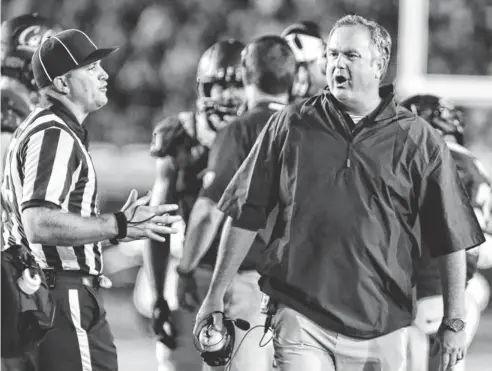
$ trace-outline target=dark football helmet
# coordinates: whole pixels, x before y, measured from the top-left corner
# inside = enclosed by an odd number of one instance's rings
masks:
[[[18,80],[33,92],[38,90],[35,84],[31,64],[31,58],[35,51],[41,44],[44,40],[53,35],[61,29],[47,19],[36,14],[26,14],[4,21],[1,25],[1,74]]]
[[[417,114],[429,123],[443,135],[449,135],[454,136],[458,144],[463,145],[464,139],[464,124],[462,120],[461,112],[454,106],[440,97],[432,95],[416,95],[406,99],[400,103],[400,105]]]
[[[325,77],[326,67],[325,44],[323,40],[319,26],[315,22],[309,21],[300,21],[289,26],[281,33],[281,37],[286,40],[293,52],[297,63],[297,70],[296,79],[294,83],[292,94],[295,97],[303,98],[316,93],[326,85]]]
[[[220,115],[237,115],[239,110],[243,103],[243,100],[236,97],[229,97],[220,101],[215,100],[211,96],[211,92],[213,84],[220,84],[225,88],[231,85],[241,88],[243,87],[242,79],[240,70],[241,62],[241,53],[245,45],[239,41],[232,39],[228,39],[217,42],[204,52],[198,64],[197,74],[198,90],[198,96],[197,105],[199,110],[211,111]]]

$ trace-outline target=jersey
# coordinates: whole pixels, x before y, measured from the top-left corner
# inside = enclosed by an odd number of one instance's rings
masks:
[[[203,176],[205,175],[208,161],[209,149],[204,143],[200,136],[200,132],[204,133],[205,129],[199,127],[200,124],[194,112],[181,112],[180,114],[168,117],[158,124],[154,130],[150,152],[152,156],[159,158],[172,157],[177,173],[175,191],[176,199],[172,201],[179,205],[179,212],[187,226],[193,206],[197,199],[202,185]],[[211,247],[200,261],[200,265],[214,266],[216,259],[219,239],[215,238]]]
[[[176,195],[176,201],[180,207],[179,210],[184,221],[187,225],[191,210],[198,196],[201,186],[201,179],[206,169],[208,157],[208,148],[200,143],[197,137],[197,121],[194,113],[190,112],[183,112],[178,115],[169,117],[157,125],[153,133],[151,148],[151,155],[158,158],[163,158],[168,156],[172,158],[177,171],[177,178],[175,187]]]
[[[455,161],[458,172],[482,228],[484,228],[490,219],[490,212],[492,201],[492,191],[490,178],[487,173],[484,167],[476,157],[468,150],[464,147],[451,141],[448,146]],[[423,253],[421,257],[418,261],[415,268],[415,280],[417,288],[417,299],[425,297],[442,294],[441,282],[438,264],[437,260],[430,257],[427,251],[423,248]],[[467,253],[467,281],[472,277],[476,270],[476,262],[474,258],[471,254]]]
[[[225,128],[219,131],[210,152],[206,177],[205,175],[201,196],[206,197],[218,204],[224,192],[238,170],[250,152],[260,134],[273,114],[286,105],[275,102],[259,101],[249,111],[238,117]],[[240,270],[256,270],[256,266],[269,242],[276,216],[276,212],[271,214],[266,228],[259,231],[247,255],[241,264]],[[215,237],[220,238],[220,229]]]
[[[32,252],[38,264],[43,268],[53,268],[57,270],[68,270],[79,271],[96,276],[102,272],[101,242],[97,242],[74,246],[57,246],[28,242],[23,222],[22,211],[31,207],[45,207],[85,217],[94,217],[99,215],[96,173],[85,142],[85,130],[78,122],[73,113],[58,101],[53,99],[50,107],[46,109],[38,108],[32,112],[15,132],[7,153],[5,170],[2,185],[2,196],[9,206],[10,214],[3,234],[4,248],[16,245],[24,246]]]

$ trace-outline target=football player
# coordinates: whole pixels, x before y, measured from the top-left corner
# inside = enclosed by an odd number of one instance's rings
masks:
[[[196,112],[182,112],[177,115],[169,117],[157,125],[154,131],[151,148],[151,155],[156,158],[156,167],[157,173],[153,188],[151,203],[157,204],[166,200],[178,203],[185,227],[191,210],[201,188],[207,164],[209,147],[213,143],[217,131],[224,127],[244,109],[243,87],[240,72],[241,52],[245,45],[237,40],[227,39],[213,44],[202,56],[199,62],[197,72],[198,92]],[[152,310],[153,328],[158,337],[158,360],[162,367],[172,367],[169,361],[169,349],[177,348],[172,357],[177,368],[192,365],[197,369],[202,366],[202,361],[195,350],[192,333],[194,315],[177,308],[175,286],[177,279],[175,271],[182,246],[182,235],[171,239],[167,248],[163,248],[161,242],[149,241],[146,249],[148,254],[143,260],[147,275],[140,274],[141,278],[152,277],[152,289],[151,298],[139,298],[139,292],[145,292],[145,281],[137,283],[134,299],[137,308],[141,313],[145,313],[145,303],[155,303]],[[209,252],[199,264],[205,270],[209,270],[211,275],[215,261],[216,248]],[[208,288],[208,282],[198,280],[203,296]],[[173,321],[170,317],[173,310]],[[176,330],[181,336],[177,337]]]
[[[10,141],[14,132],[34,108],[37,105],[42,104],[35,81],[31,65],[31,58],[35,51],[45,39],[62,29],[54,24],[49,20],[36,14],[26,14],[3,21],[1,25],[0,57],[1,69],[0,85],[1,95],[1,114],[0,149],[1,153],[0,164],[0,179],[3,179],[3,170],[4,158],[9,146]],[[2,370],[16,370],[25,371],[34,369],[35,361],[32,354],[26,354],[22,357],[16,358],[2,358]],[[1,198],[1,204],[2,226],[8,214],[5,209],[6,205]]]
[[[319,26],[315,23],[311,21],[300,21],[289,26],[281,33],[281,37],[287,41],[295,56],[297,63],[297,67],[296,78],[293,85],[291,95],[291,100],[298,100],[312,96],[320,92],[327,85],[325,76],[326,66],[325,43],[323,40]]]
[[[0,147],[1,154],[0,171],[0,179],[2,178],[4,157],[13,133],[18,126],[28,115],[36,104],[40,104],[40,97],[37,91],[31,66],[31,58],[37,48],[45,39],[61,29],[47,19],[35,14],[26,14],[4,21],[1,25],[1,36],[0,50],[1,72],[0,82],[1,96],[1,129],[0,136],[1,140]],[[2,221],[5,216],[2,202]]]
[[[458,171],[488,242],[467,252],[467,283],[465,309],[466,313],[466,323],[465,330],[468,347],[477,331],[480,313],[488,305],[490,288],[487,282],[480,274],[476,272],[477,266],[483,269],[489,268],[492,254],[491,236],[486,233],[486,227],[490,220],[490,210],[492,202],[492,193],[490,179],[483,165],[464,146],[464,127],[460,112],[452,105],[439,97],[431,95],[417,95],[404,100],[401,105],[420,116],[441,133],[448,146],[455,161]],[[440,275],[437,261],[424,252],[416,267],[415,278],[417,294],[417,313],[415,321],[415,326],[427,335],[436,333],[443,316],[443,305]],[[465,363],[463,359],[452,370],[464,370]]]
[[[2,104],[1,111],[2,155],[10,136],[31,111],[40,99],[37,91],[31,66],[31,58],[37,48],[44,40],[58,31],[49,20],[37,15],[26,14],[4,21],[1,26],[1,73],[0,84]]]

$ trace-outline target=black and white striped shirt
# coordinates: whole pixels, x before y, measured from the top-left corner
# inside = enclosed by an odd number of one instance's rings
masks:
[[[102,272],[101,243],[94,243],[77,246],[49,246],[31,243],[27,240],[21,218],[22,211],[27,208],[43,206],[61,209],[62,212],[71,213],[86,217],[98,215],[97,192],[97,183],[94,167],[87,149],[86,132],[69,110],[56,100],[52,100],[53,105],[47,109],[36,109],[26,119],[15,133],[7,153],[2,190],[2,196],[6,200],[10,215],[3,232],[4,249],[14,245],[22,245],[29,248],[42,268],[52,267],[56,270],[74,270],[96,275]]]

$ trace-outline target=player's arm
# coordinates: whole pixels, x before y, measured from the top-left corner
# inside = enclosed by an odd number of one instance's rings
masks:
[[[146,243],[145,249],[146,259],[144,259],[144,267],[153,279],[157,299],[163,299],[165,279],[168,265],[170,250],[170,237],[163,242],[153,239],[149,239]],[[150,205],[157,205],[165,203],[170,203],[175,201],[177,170],[173,158],[169,156],[156,159],[156,178],[153,187]]]
[[[195,270],[199,262],[209,249],[214,239],[220,231],[219,229],[224,217],[222,212],[217,209],[217,204],[230,181],[241,164],[240,155],[240,143],[238,122],[236,122],[219,131],[209,154],[209,158],[207,166],[207,171],[203,179],[202,189],[198,198],[192,209],[190,216],[184,245],[183,256],[180,262],[179,269],[180,273],[187,274]]]
[[[66,131],[56,128],[51,128],[32,135],[22,148],[25,154],[23,165],[24,183],[21,203],[23,220],[26,236],[31,243],[56,246],[68,246],[81,245],[115,238],[119,232],[117,221],[113,214],[90,217],[83,217],[75,214],[63,212],[61,206],[68,195],[68,189],[65,185],[70,183],[73,174],[80,165],[80,161],[75,154],[73,138]],[[176,209],[176,205],[164,205],[157,207],[147,207],[148,197],[132,202],[125,214],[128,221],[137,221],[152,218],[146,222],[137,225],[127,224],[127,236],[131,239],[135,239],[173,232],[169,227],[160,224],[172,223],[175,217],[168,217],[163,214]]]
[[[218,231],[223,218],[223,213],[216,208],[216,203],[205,197],[199,197],[195,203],[191,211],[186,235],[184,242],[183,255],[180,261],[179,268],[180,274],[189,274],[195,270],[199,262],[209,249]]]

